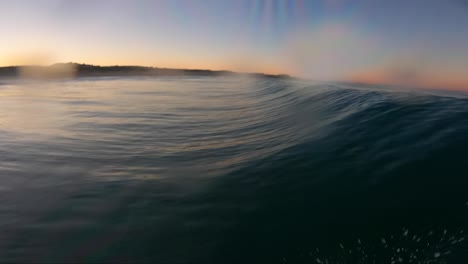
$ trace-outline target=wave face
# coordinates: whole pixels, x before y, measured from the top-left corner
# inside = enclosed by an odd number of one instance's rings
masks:
[[[1,262],[75,262],[222,263],[468,263],[468,255],[465,231],[468,231],[468,94],[391,88],[337,83],[316,83],[294,80],[215,78],[188,78],[107,78],[41,83],[3,83],[0,87],[0,256]]]

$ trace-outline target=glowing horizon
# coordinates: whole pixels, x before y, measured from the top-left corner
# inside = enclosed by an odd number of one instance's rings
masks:
[[[230,1],[208,0],[201,3],[180,0],[98,1],[45,0],[40,2],[29,0],[20,0],[0,3],[0,33],[9,40],[0,43],[0,66],[32,64],[47,64],[72,62],[99,65],[133,65],[165,68],[227,70],[246,72],[261,72],[271,74],[287,74],[309,79],[356,81],[375,83],[408,84],[417,86],[468,89],[468,25],[468,8],[458,1],[416,0],[409,3],[402,0],[393,1],[347,0],[317,0],[313,1],[297,0],[248,0]]]

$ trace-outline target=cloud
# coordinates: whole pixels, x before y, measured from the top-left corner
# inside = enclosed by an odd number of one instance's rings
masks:
[[[344,79],[351,75],[358,69],[365,67],[375,60],[379,58],[377,38],[366,35],[349,25],[341,23],[325,23],[313,30],[296,32],[293,36],[286,51],[289,55],[289,62],[298,74],[307,78],[327,80],[331,80]]]
[[[286,50],[289,66],[295,74],[308,79],[331,81],[354,81],[372,83],[392,84],[417,87],[457,88],[468,89],[468,68],[467,57],[463,51],[455,46],[449,50],[448,46],[443,48],[435,42],[423,42],[419,40],[402,40],[395,45],[394,39],[390,39],[384,35],[369,34],[352,24],[329,22],[320,25],[311,30],[303,30],[295,33]]]

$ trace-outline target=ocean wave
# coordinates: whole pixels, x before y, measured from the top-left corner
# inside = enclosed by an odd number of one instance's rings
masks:
[[[116,78],[42,83],[37,89],[12,83],[2,90],[0,145],[0,198],[5,202],[0,211],[0,230],[4,238],[0,242],[0,257],[7,262],[57,262],[82,261],[101,262],[242,263],[374,263],[412,261],[418,263],[459,263],[467,261],[465,236],[459,232],[468,229],[466,150],[468,146],[468,100],[465,93],[413,90],[339,83],[322,83],[288,79],[240,79],[224,78]]]

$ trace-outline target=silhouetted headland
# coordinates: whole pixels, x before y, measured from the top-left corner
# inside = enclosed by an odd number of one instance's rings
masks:
[[[48,66],[16,66],[0,67],[0,78],[17,78],[21,77],[30,78],[69,78],[92,77],[117,77],[146,76],[150,77],[177,76],[235,76],[237,75],[255,77],[282,78],[292,78],[286,74],[275,75],[260,73],[242,73],[222,70],[184,69],[176,69],[138,66],[100,66],[84,64],[70,63],[58,63]]]

